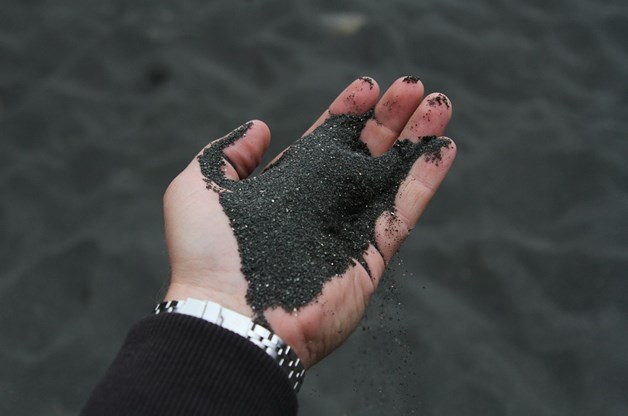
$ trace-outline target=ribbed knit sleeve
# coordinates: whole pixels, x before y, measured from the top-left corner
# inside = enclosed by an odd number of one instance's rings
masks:
[[[81,414],[85,416],[108,415],[297,415],[297,396],[291,389],[287,377],[276,363],[263,351],[237,334],[197,318],[179,314],[172,313],[147,317],[133,327],[117,356],[102,380],[96,387]]]

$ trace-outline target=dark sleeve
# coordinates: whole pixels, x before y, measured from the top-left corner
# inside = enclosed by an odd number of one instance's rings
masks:
[[[147,317],[133,327],[114,361],[101,381],[96,387],[81,414],[85,416],[105,415],[297,415],[297,399],[283,371],[265,352],[237,334],[197,318],[179,314],[172,313]]]

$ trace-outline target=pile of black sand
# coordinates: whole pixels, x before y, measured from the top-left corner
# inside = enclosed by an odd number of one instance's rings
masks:
[[[369,271],[362,256],[370,243],[375,244],[374,226],[377,218],[387,211],[394,212],[394,199],[400,184],[415,161],[424,154],[437,163],[441,156],[441,149],[450,145],[448,138],[425,137],[417,143],[406,140],[397,141],[390,151],[379,157],[371,157],[367,146],[358,138],[366,122],[374,114],[370,111],[362,115],[333,115],[312,133],[296,141],[278,160],[259,175],[239,181],[233,181],[224,177],[225,156],[222,151],[246,134],[251,125],[246,123],[204,151],[197,159],[209,188],[220,192],[220,201],[229,219],[240,249],[243,273],[248,281],[247,301],[262,321],[261,312],[269,307],[281,307],[289,311],[299,308],[313,301],[321,292],[324,283],[333,277],[342,274],[357,261]]]

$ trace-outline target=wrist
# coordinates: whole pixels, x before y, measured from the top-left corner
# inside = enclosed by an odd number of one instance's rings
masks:
[[[224,307],[233,311],[251,318],[254,314],[253,311],[246,302],[246,292],[233,294],[221,290],[217,290],[213,288],[188,282],[182,283],[173,277],[163,301],[180,300],[191,298],[218,303]]]
[[[296,391],[300,390],[305,371],[303,364],[300,358],[284,340],[267,328],[255,322],[250,318],[224,307],[218,303],[191,298],[183,300],[177,300],[165,301],[157,305],[154,310],[155,314],[177,313],[198,318],[221,327],[237,334],[258,347],[277,363],[287,376],[291,386]]]

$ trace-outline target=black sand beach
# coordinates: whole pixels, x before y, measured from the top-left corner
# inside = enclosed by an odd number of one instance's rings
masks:
[[[362,74],[374,77],[383,88],[404,73],[420,77],[429,91],[443,91],[453,100],[454,118],[447,132],[459,146],[453,169],[385,277],[361,327],[343,347],[311,370],[300,393],[301,415],[628,415],[628,302],[628,165],[628,84],[628,6],[620,0],[530,1],[355,1],[342,4],[328,1],[280,2],[106,2],[64,0],[53,2],[2,1],[0,5],[0,299],[0,415],[75,415],[116,352],[130,325],[149,311],[163,291],[168,271],[163,236],[161,201],[166,186],[202,147],[249,119],[260,118],[270,125],[274,137],[266,162],[301,134],[345,85]]]

